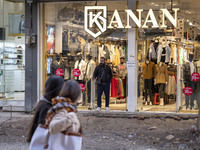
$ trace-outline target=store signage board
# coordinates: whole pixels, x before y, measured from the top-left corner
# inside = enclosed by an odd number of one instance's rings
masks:
[[[73,72],[74,77],[79,77],[81,75],[81,71],[78,69],[74,69]]]
[[[128,61],[126,64],[128,69],[132,69],[136,68],[136,64],[137,63]]]
[[[85,91],[85,85],[83,83],[79,83],[79,84],[83,93],[84,89]]]
[[[193,91],[191,87],[187,86],[189,87],[185,87],[183,91],[185,95],[189,96],[192,95]]]
[[[97,37],[107,30],[107,28],[110,29],[116,28],[119,29],[129,29],[133,27],[130,24],[130,19],[134,21],[138,28],[142,28],[146,29],[149,28],[147,24],[150,23],[152,24],[151,28],[157,28],[161,27],[162,28],[166,28],[167,26],[165,23],[165,18],[169,18],[168,19],[172,24],[175,27],[177,27],[177,13],[179,9],[180,8],[173,8],[174,18],[173,15],[166,9],[160,9],[160,10],[162,13],[162,22],[161,26],[159,26],[153,11],[154,10],[150,9],[149,10],[146,17],[144,18],[146,18],[143,25],[142,22],[142,15],[143,9],[136,9],[136,12],[139,14],[138,17],[134,14],[132,10],[128,9],[123,11],[125,11],[127,15],[127,24],[125,25],[122,23],[118,10],[114,10],[111,20],[110,19],[108,27],[107,25],[107,6],[85,6],[84,15],[84,30],[95,38]],[[99,30],[95,31],[97,32],[95,34],[91,29],[95,27],[98,27]]]
[[[199,73],[195,72],[193,73],[192,73],[191,77],[192,81],[193,81],[197,82],[200,78],[200,77]]]
[[[54,73],[58,76],[63,76],[63,74],[64,74],[62,69],[61,68],[57,68],[59,69],[56,69],[56,73]]]

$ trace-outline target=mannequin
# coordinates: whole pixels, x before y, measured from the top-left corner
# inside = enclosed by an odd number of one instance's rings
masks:
[[[145,104],[146,106],[149,102],[150,105],[152,105],[153,98],[152,97],[152,87],[153,81],[152,83],[154,76],[155,64],[152,62],[147,58],[145,62],[143,62],[142,67],[143,76],[144,80],[145,98]],[[149,90],[149,99],[147,99],[148,95],[147,91]]]
[[[79,69],[81,71],[81,75],[78,77],[74,79],[80,80],[83,80],[84,79],[84,75],[86,70],[86,63],[82,58],[82,54],[80,53],[81,54],[77,54],[77,61],[75,62],[74,69]]]
[[[161,56],[161,60],[157,65],[156,63],[155,70],[155,77],[156,85],[158,86],[160,97],[160,105],[164,105],[164,99],[165,87],[168,81],[168,77],[167,66],[164,62],[165,62],[165,56],[163,56],[165,55]]]
[[[196,68],[196,64],[193,62],[194,54],[190,52],[189,55],[189,61],[186,61],[183,65],[183,75],[184,83],[185,87],[189,86],[190,87],[193,89],[193,94],[190,96],[185,95],[185,96],[186,109],[192,109],[190,110],[194,109],[194,98],[196,90],[195,87],[196,82],[195,84],[195,82],[191,80],[191,75],[194,71],[195,73]],[[190,104],[190,108],[189,107]]]
[[[52,62],[50,68],[51,66],[51,75],[55,75],[56,73],[56,69],[61,68],[63,71],[64,73],[65,69],[64,64],[61,60],[60,54],[56,54],[56,59]],[[63,75],[62,77],[64,77]]]
[[[125,59],[126,58],[122,57],[120,59],[120,63],[117,67],[119,77],[123,79],[125,79],[125,77],[126,77],[128,72],[126,71],[128,71],[126,66]]]
[[[149,60],[150,60],[155,63],[157,63],[157,56],[158,50],[159,52],[161,48],[162,50],[162,45],[160,44],[158,39],[157,39],[152,43],[150,44],[148,56]]]
[[[95,89],[93,88],[94,84],[94,81],[91,80],[92,77],[95,69],[96,68],[96,64],[94,60],[93,61],[93,57],[89,54],[88,53],[86,57],[88,61],[88,62],[86,66],[85,78],[87,83],[87,98],[86,98],[88,101],[88,103],[91,103],[91,99],[93,96],[94,92],[91,93],[91,90]]]
[[[124,94],[123,98],[127,97],[126,96],[126,92],[127,78],[128,71],[127,68],[125,61],[125,57],[120,57],[120,63],[117,67],[117,71],[118,75],[122,80],[124,89]]]
[[[74,65],[73,57],[69,56],[68,57],[68,58],[65,62],[65,71],[64,78],[65,80],[70,79],[74,78],[73,77],[72,73]]]

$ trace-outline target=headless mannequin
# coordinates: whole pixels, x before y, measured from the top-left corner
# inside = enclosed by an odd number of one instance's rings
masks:
[[[153,43],[153,46],[155,50],[156,56],[157,54],[157,49],[159,45],[159,42],[157,38]],[[157,61],[157,55],[156,58],[151,59],[151,61],[155,63],[156,65]],[[152,52],[150,49],[150,54]]]
[[[155,50],[157,50],[159,43],[158,39],[157,41],[156,39],[154,43],[153,43]]]
[[[152,97],[152,87],[154,74],[154,70],[155,64],[152,62],[147,58],[145,62],[142,64],[143,74],[144,82],[145,98],[145,105],[149,104],[152,105],[153,98]],[[148,100],[148,96],[149,94],[149,98]]]
[[[158,65],[157,63],[158,66],[156,68],[156,79],[157,77],[156,82],[157,86],[158,86],[160,98],[160,105],[164,105],[164,97],[165,87],[167,83],[167,79],[168,80],[166,76],[167,72],[167,67],[164,62],[165,62],[165,55],[164,55],[162,56],[161,57],[161,63],[160,61]]]
[[[188,86],[192,88],[193,90],[193,94],[189,96],[185,95],[185,97],[186,109],[192,109],[190,110],[194,109],[194,99],[196,94],[195,87],[195,82],[191,80],[191,74],[194,72],[195,68],[193,61],[194,55],[195,54],[191,53],[189,55],[189,62],[184,63],[183,68],[183,73],[184,83],[185,87],[189,87]],[[189,107],[190,104],[190,108]]]
[[[54,60],[51,64],[51,75],[55,75],[56,73],[56,69],[60,68],[64,71],[62,72],[66,71],[64,69],[64,65],[60,60],[60,55],[58,54],[56,54],[56,57],[55,62]],[[62,77],[64,77],[63,75]]]

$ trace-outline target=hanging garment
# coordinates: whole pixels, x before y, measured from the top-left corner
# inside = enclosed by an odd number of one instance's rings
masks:
[[[158,64],[161,60],[161,57],[163,53],[163,50],[165,50],[165,63],[168,63],[170,59],[171,53],[171,47],[170,49],[169,45],[167,45],[163,48],[162,48],[159,46],[157,54],[157,62]]]
[[[111,97],[117,97],[118,95],[118,90],[119,86],[118,88],[118,83],[116,78],[113,78],[111,84]]]
[[[88,54],[90,54],[90,48],[91,50],[90,43],[86,42],[83,46],[83,48],[82,48],[85,55],[86,56]]]
[[[125,55],[125,60],[126,62],[128,57],[127,56],[128,53],[127,52],[127,47],[126,46],[122,46],[122,50],[124,51]]]
[[[158,55],[157,52],[161,50],[162,50],[162,45],[156,45],[155,43],[151,43],[149,49],[149,60],[156,59],[157,59]],[[156,47],[156,48],[155,49],[155,47]]]
[[[87,69],[86,72],[86,77],[87,79],[91,79],[93,75],[94,71],[96,67],[96,64],[92,58],[88,63],[86,69]]]
[[[200,47],[195,47],[194,50],[194,59],[192,60],[196,61],[199,61],[200,59]]]
[[[98,54],[99,57],[98,58],[100,64],[100,58],[103,57],[105,58],[104,46],[103,44],[100,48],[99,46],[99,56]]]
[[[83,60],[82,59],[79,63],[79,60],[75,62],[74,70],[75,68],[76,70],[76,68],[80,70],[81,71],[81,75],[78,77],[74,79],[83,80],[84,79],[84,75],[86,70],[86,65],[87,65],[85,61]]]
[[[175,77],[173,76],[169,76],[167,87],[167,93],[168,95],[172,94],[176,94],[176,84]]]
[[[125,57],[125,51],[121,48],[123,47],[119,47],[120,57]]]
[[[110,59],[110,54],[109,50],[107,46],[104,46],[104,49],[105,59]]]
[[[124,96],[124,89],[122,79],[118,78],[120,79],[121,93],[120,97],[123,98]]]
[[[123,91],[123,90],[122,86],[123,87],[122,83],[119,78],[113,78],[111,84],[111,97],[117,98],[121,96]]]
[[[119,65],[120,63],[120,54],[118,49],[116,47],[115,50],[115,58],[113,64],[115,67]]]
[[[98,49],[97,45],[91,44],[90,45],[90,53],[93,58],[93,59],[97,58],[98,54],[97,53]]]
[[[179,48],[179,64],[183,64],[184,60],[184,49],[183,48]]]
[[[66,80],[70,78],[70,73],[68,68],[65,68],[64,75],[64,79]]]
[[[115,60],[115,54],[116,56],[115,50],[115,46],[113,45],[111,45],[110,52],[110,62],[116,61]]]

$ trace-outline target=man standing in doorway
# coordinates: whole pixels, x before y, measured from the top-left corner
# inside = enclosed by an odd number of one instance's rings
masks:
[[[106,101],[105,106],[106,104],[105,110],[109,111],[109,105],[110,89],[110,84],[112,81],[112,77],[113,77],[111,68],[106,64],[105,63],[105,58],[103,57],[100,58],[100,63],[95,69],[93,77],[93,80],[96,79],[97,87],[97,110],[100,111],[101,109],[101,97],[104,91],[104,93],[106,98]]]

